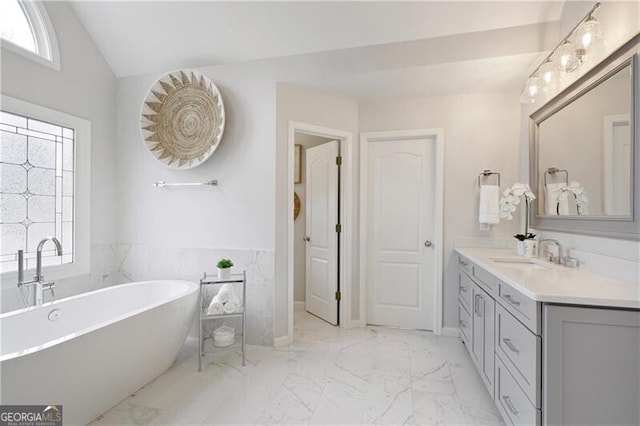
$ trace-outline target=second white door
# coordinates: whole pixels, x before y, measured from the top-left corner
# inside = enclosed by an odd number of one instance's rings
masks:
[[[338,207],[338,190],[339,186],[337,158],[339,154],[339,141],[332,141],[306,150],[306,241],[306,310],[332,324],[338,324],[338,302],[336,296],[338,289],[338,234],[335,229],[339,222]]]
[[[367,216],[367,323],[372,324],[427,330],[434,330],[434,248],[431,240],[434,234],[434,203],[435,199],[434,180],[435,139],[426,138],[419,140],[399,140],[372,142],[368,144],[367,211],[362,213]]]

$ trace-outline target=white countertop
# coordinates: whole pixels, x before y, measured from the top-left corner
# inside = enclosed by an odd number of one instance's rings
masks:
[[[457,252],[502,281],[534,300],[541,302],[640,309],[640,283],[631,283],[596,274],[580,268],[570,268],[535,258],[533,260],[546,269],[523,265],[497,262],[493,259],[530,259],[521,256],[517,256],[513,250],[478,248],[456,248]]]

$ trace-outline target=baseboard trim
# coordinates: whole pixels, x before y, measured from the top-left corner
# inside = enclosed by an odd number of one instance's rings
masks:
[[[303,301],[294,301],[294,306],[305,306],[305,302]]]
[[[441,335],[446,336],[455,337],[459,337],[459,329],[454,327],[443,327],[442,330]]]
[[[291,336],[285,335],[287,336],[283,336],[276,338],[274,338],[273,343],[274,347],[281,347],[286,346],[292,343],[293,343],[293,337]]]

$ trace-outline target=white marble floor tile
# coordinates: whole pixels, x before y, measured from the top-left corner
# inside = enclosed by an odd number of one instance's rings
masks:
[[[363,423],[368,424],[404,424],[413,414],[413,407],[411,391],[411,377],[409,374],[382,370],[373,370],[367,392],[365,396],[365,410],[363,418]]]
[[[429,392],[419,391],[412,391],[414,410],[414,419],[421,425],[466,425],[466,419],[456,396],[437,394]]]
[[[347,330],[332,326],[295,306],[294,344],[281,348],[247,346],[247,366],[242,366],[239,354],[232,350],[207,353],[201,373],[197,372],[197,348],[193,341],[189,341],[172,367],[166,372],[94,421],[93,425],[192,425],[215,424],[245,425],[254,424],[402,424],[497,425],[503,423],[465,348],[458,339],[439,336],[426,332],[374,327]]]
[[[310,420],[309,424],[361,424],[364,409],[364,400],[365,392],[349,384],[338,381],[332,381],[326,386],[322,395]]]

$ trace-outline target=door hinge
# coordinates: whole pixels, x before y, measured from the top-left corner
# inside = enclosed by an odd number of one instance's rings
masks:
[[[338,165],[342,165],[342,158],[341,156],[337,156],[336,159],[336,164]]]
[[[337,233],[341,233],[342,228],[341,225],[342,224],[336,224],[336,227],[335,228]]]
[[[342,300],[341,299],[341,293],[340,291],[336,291],[335,294],[335,299],[338,301]]]

